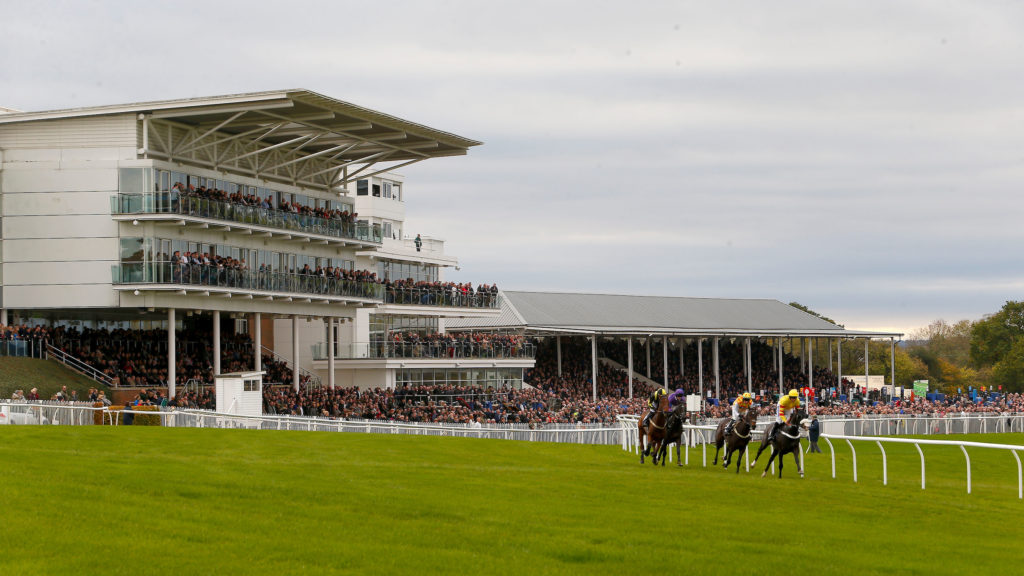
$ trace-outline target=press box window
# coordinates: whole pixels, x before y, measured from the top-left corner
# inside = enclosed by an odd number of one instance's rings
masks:
[[[368,196],[369,184],[368,180],[358,180],[357,183],[357,196]]]
[[[243,381],[243,391],[248,392],[259,392],[259,380],[251,379],[253,380],[247,379]]]

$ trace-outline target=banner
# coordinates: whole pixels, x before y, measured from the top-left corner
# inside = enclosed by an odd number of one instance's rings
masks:
[[[913,388],[915,396],[923,396],[927,394],[929,386],[929,381],[925,380],[915,380],[913,384]]]

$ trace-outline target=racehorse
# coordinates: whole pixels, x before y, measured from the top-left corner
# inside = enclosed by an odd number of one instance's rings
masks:
[[[804,472],[801,466],[798,453],[801,449],[799,436],[801,429],[806,430],[809,426],[809,421],[806,414],[802,411],[796,411],[786,423],[780,424],[775,437],[769,444],[767,432],[764,436],[754,462],[756,463],[761,453],[771,446],[773,451],[762,475],[762,479],[766,476],[773,460],[778,456],[779,471],[778,475],[781,479],[783,464],[783,456],[787,453],[793,453],[800,476],[804,477]]]
[[[664,395],[659,398],[657,409],[645,427],[642,419],[638,424],[639,445],[641,448],[640,461],[643,465],[645,455],[653,454],[653,463],[656,465],[663,440],[665,436],[665,432],[668,410],[669,397]],[[645,449],[645,436],[647,441]]]
[[[717,464],[719,452],[724,444],[725,452],[723,459],[723,468],[728,468],[733,454],[737,454],[736,472],[738,474],[744,451],[750,442],[751,432],[756,427],[757,419],[757,410],[748,410],[745,417],[738,421],[727,438],[724,432],[731,418],[725,418],[719,424],[715,434],[715,441],[716,451],[713,465]]]
[[[678,467],[683,465],[680,456],[680,448],[683,441],[682,439],[683,425],[686,420],[686,409],[684,403],[679,403],[670,413],[666,423],[665,436],[661,444],[661,448],[659,456],[663,466],[665,465],[667,451],[669,446],[674,443],[676,446],[676,459]]]

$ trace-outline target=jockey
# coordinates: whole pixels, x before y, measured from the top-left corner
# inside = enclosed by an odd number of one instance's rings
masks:
[[[663,388],[657,388],[650,396],[648,400],[649,411],[643,420],[643,425],[646,426],[651,418],[657,410],[660,398],[668,394],[667,390]]]
[[[724,432],[724,435],[727,439],[733,428],[738,421],[746,415],[752,404],[753,399],[751,393],[747,392],[736,398],[736,399],[732,405],[732,412],[731,419]]]
[[[669,410],[672,411],[677,405],[681,403],[685,403],[685,392],[683,389],[679,388],[669,395]]]
[[[772,429],[768,439],[769,442],[773,440],[780,425],[785,424],[796,409],[800,408],[801,404],[799,398],[799,392],[795,389],[791,389],[787,395],[780,398],[778,405],[778,418]]]

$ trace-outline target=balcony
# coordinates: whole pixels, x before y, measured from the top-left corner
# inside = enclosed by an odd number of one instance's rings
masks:
[[[117,220],[141,219],[148,220],[175,220],[207,227],[211,224],[231,223],[250,232],[260,232],[269,236],[278,235],[286,237],[298,236],[327,243],[352,243],[378,247],[382,241],[381,225],[344,221],[340,219],[326,218],[198,197],[170,192],[153,193],[122,193],[111,197],[111,212]]]
[[[397,305],[454,308],[470,308],[486,310],[496,310],[501,306],[498,292],[468,292],[464,293],[453,287],[441,286],[405,286],[385,285],[384,296],[384,304],[389,305]]]
[[[465,342],[439,342],[401,343],[380,342],[376,343],[358,343],[336,346],[337,352],[335,358],[343,360],[360,359],[414,359],[418,360],[431,359],[452,361],[457,360],[534,359],[536,355],[536,347],[533,343],[510,344]],[[319,343],[312,346],[313,360],[326,360],[328,353],[327,343]]]
[[[122,289],[151,289],[174,290],[184,293],[189,291],[256,296],[285,299],[294,298],[335,302],[365,303],[378,304],[383,298],[383,286],[376,283],[332,278],[306,274],[244,270],[202,265],[195,265],[164,261],[125,263],[112,267],[113,284]]]

